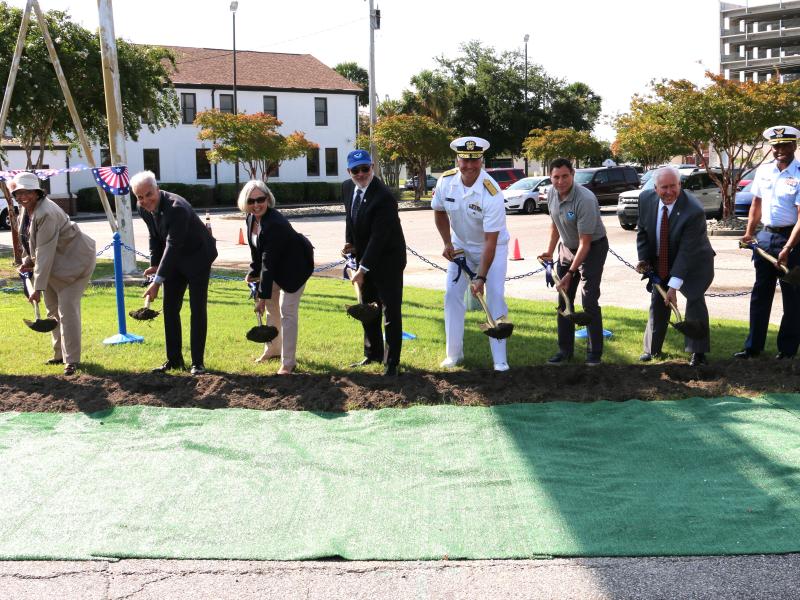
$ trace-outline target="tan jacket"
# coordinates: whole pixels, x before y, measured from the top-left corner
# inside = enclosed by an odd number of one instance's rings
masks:
[[[70,284],[86,276],[87,272],[93,270],[96,260],[96,246],[94,240],[81,232],[79,228],[58,205],[45,197],[40,200],[32,214],[29,235],[30,255],[23,250],[23,265],[33,267],[33,282],[35,290],[44,291],[50,286],[58,289]],[[21,233],[27,210],[23,209],[20,220]]]

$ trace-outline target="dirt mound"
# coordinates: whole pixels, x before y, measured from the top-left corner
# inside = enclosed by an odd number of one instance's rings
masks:
[[[800,392],[800,361],[763,360],[724,361],[697,368],[675,363],[648,365],[605,365],[593,368],[577,365],[559,367],[537,366],[514,368],[506,374],[480,370],[439,373],[405,370],[398,378],[388,380],[376,374],[355,372],[314,375],[298,374],[288,377],[211,373],[195,378],[185,375],[112,373],[100,375],[56,376],[5,376],[0,379],[0,411],[96,412],[124,405],[145,405],[171,407],[278,409],[338,412],[349,410],[440,404],[479,406],[513,403],[560,401],[588,402],[599,400],[622,401],[634,398],[647,401],[705,397],[732,396],[754,397],[767,392]]]

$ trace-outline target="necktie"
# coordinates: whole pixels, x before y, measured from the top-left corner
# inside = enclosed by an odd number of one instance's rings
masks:
[[[356,222],[362,199],[362,193],[361,189],[357,189],[356,195],[352,205],[351,216],[354,223]]]
[[[669,227],[668,220],[669,216],[667,207],[665,205],[662,210],[662,215],[660,227],[660,233],[658,257],[658,274],[659,278],[666,283],[666,279],[668,275],[669,271],[668,257],[669,245],[668,239],[669,235]]]

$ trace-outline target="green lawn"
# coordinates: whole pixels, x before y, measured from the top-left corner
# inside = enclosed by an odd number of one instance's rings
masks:
[[[345,314],[343,306],[355,302],[350,282],[334,278],[312,277],[301,302],[298,350],[299,371],[318,373],[342,370],[362,357],[362,337],[360,325]],[[107,346],[102,341],[118,332],[114,288],[89,286],[83,302],[83,368],[90,373],[113,371],[141,372],[160,364],[165,358],[162,316],[149,324],[126,319],[129,332],[144,336],[145,343]],[[253,363],[263,346],[246,341],[245,333],[255,322],[246,286],[241,282],[214,279],[209,289],[209,330],[206,357],[207,369],[245,373],[273,373],[279,366],[274,361],[267,365]],[[60,373],[60,367],[42,365],[43,361],[51,356],[50,335],[34,333],[22,323],[22,318],[31,318],[32,309],[19,293],[0,293],[0,340],[0,373],[13,374]],[[404,293],[404,331],[412,333],[418,338],[404,342],[402,362],[407,369],[436,370],[444,355],[443,292],[407,287]],[[510,318],[516,325],[509,343],[509,361],[512,367],[541,363],[556,350],[555,303],[508,299]],[[641,340],[647,312],[605,306],[604,326],[615,334],[607,342],[603,360],[614,363],[634,363],[641,352]],[[726,358],[739,349],[748,332],[746,322],[712,320],[712,359]],[[482,312],[468,312],[465,340],[465,368],[487,368],[492,365],[486,337],[476,327],[482,318]],[[682,338],[671,328],[665,348],[668,358],[683,360]],[[142,287],[126,287],[125,292],[126,312],[141,306]],[[188,298],[183,312],[185,359],[189,361]],[[95,277],[111,276],[111,262],[99,261]],[[10,261],[6,258],[0,261],[7,273]],[[160,298],[152,307],[161,309]],[[647,298],[642,294],[643,307]]]

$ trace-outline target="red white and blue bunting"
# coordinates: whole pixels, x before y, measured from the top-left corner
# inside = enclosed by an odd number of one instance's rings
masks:
[[[32,171],[36,174],[39,179],[46,180],[53,176],[68,173],[75,173],[87,170],[91,170],[96,182],[107,192],[113,195],[124,195],[129,193],[129,176],[127,166],[123,165],[94,168],[81,164],[69,168],[47,169],[40,169]],[[24,172],[30,172],[26,169],[13,169],[15,170],[0,171],[0,181],[9,180],[19,173]]]

